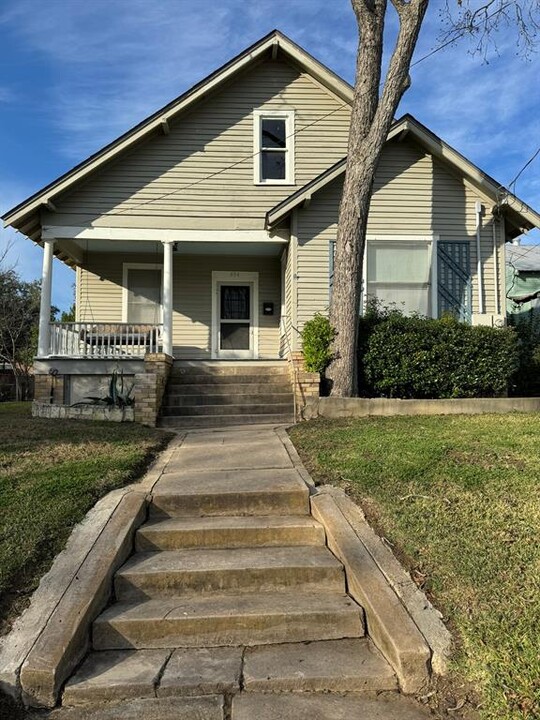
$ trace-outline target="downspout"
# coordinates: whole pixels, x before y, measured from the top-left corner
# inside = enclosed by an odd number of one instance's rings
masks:
[[[495,311],[497,315],[501,315],[500,295],[499,284],[500,286],[499,267],[498,247],[497,238],[497,229],[498,223],[493,215],[492,222],[493,250],[495,283],[494,282],[495,304]]]
[[[478,297],[478,310],[479,314],[484,314],[485,310],[484,305],[484,290],[483,273],[481,253],[481,230],[482,205],[480,201],[476,201],[475,205],[476,221],[476,242],[477,264]]]

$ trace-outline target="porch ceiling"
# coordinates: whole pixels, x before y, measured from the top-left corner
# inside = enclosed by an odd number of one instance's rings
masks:
[[[213,242],[181,241],[174,244],[174,255],[211,255],[256,256],[275,257],[280,255],[287,244],[286,240],[273,241],[245,242],[225,242],[221,241]],[[109,253],[136,254],[162,254],[163,250],[161,242],[98,240],[87,241],[83,240],[73,240],[72,242],[84,253]],[[60,240],[59,245],[63,244]]]

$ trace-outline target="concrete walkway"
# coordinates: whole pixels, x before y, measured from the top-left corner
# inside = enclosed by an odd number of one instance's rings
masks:
[[[362,609],[346,594],[343,567],[324,545],[324,529],[310,516],[306,473],[283,429],[270,426],[188,431],[153,490],[149,520],[138,532],[135,553],[116,575],[116,601],[94,622],[94,650],[65,688],[62,708],[51,712],[49,720],[173,720],[283,720],[291,718],[298,720],[422,720],[429,715],[413,701],[400,695],[392,669],[364,634]]]

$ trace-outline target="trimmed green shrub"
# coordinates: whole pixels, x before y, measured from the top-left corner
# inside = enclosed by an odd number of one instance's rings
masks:
[[[391,311],[384,316],[369,317],[361,328],[360,356],[362,364],[361,377],[365,384],[363,390],[372,395],[399,398],[444,398],[501,396],[507,393],[510,380],[519,365],[519,353],[516,333],[510,328],[473,327],[460,323],[450,316],[437,320],[415,316],[407,317],[397,311]],[[366,334],[366,324],[369,320],[371,326]]]
[[[327,317],[317,313],[313,318],[305,323],[304,328],[301,334],[302,340],[305,367],[308,372],[313,372],[324,373],[324,371],[332,359],[332,351],[331,346],[335,336],[335,331]]]

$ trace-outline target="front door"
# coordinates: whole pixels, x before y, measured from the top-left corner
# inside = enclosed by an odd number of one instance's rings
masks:
[[[221,359],[248,359],[256,357],[255,314],[257,310],[256,293],[256,282],[238,279],[245,273],[227,273],[230,277],[216,279],[214,290],[215,294],[214,331],[214,357]]]

